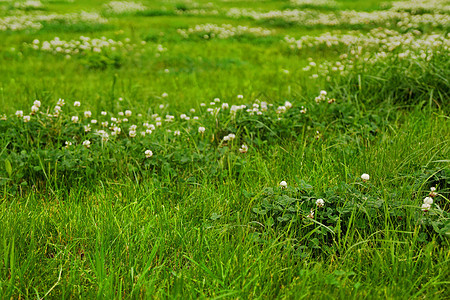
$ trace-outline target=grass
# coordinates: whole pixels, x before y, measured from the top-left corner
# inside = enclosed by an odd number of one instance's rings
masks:
[[[430,60],[387,58],[374,64],[360,61],[362,68],[335,75],[328,82],[324,76],[314,79],[302,69],[311,62],[341,61],[339,56],[353,49],[318,47],[293,52],[281,40],[286,36],[319,35],[332,29],[347,31],[348,27],[269,26],[275,33],[267,38],[248,36],[226,39],[182,38],[175,30],[206,23],[263,26],[257,21],[227,18],[221,11],[217,17],[152,13],[191,3],[142,2],[150,9],[141,15],[127,14],[109,17],[106,25],[84,23],[64,25],[49,24],[36,31],[0,31],[0,113],[9,116],[0,122],[0,298],[10,298],[238,298],[399,299],[410,298],[444,299],[448,297],[450,270],[449,244],[450,126],[448,115],[448,58],[444,49]],[[119,66],[106,63],[109,53],[64,56],[32,49],[23,43],[51,40],[57,35],[62,40],[78,39],[80,35],[125,40],[137,45],[133,50],[118,50]],[[131,109],[130,123],[121,123],[122,134],[103,143],[98,135],[83,132],[83,111],[89,110],[99,122],[107,120],[100,112],[116,113]],[[222,103],[253,105],[255,98],[275,105],[260,117],[242,112],[232,119],[227,111],[213,117],[199,103],[209,103],[218,96]],[[129,138],[130,124],[142,124],[138,112],[155,123],[154,113],[175,115],[175,121],[157,129],[150,136]],[[102,10],[103,1],[47,2],[43,14]],[[26,116],[35,98],[43,102],[39,110],[52,112],[59,97],[67,100],[59,119],[33,116],[28,124],[13,115],[20,108]],[[224,10],[234,7],[266,10],[290,8],[289,1],[254,1],[215,2],[213,7]],[[379,1],[338,1],[338,9],[381,10]],[[432,186],[438,189],[432,207],[426,213],[420,209]],[[322,89],[328,91],[327,100],[317,104],[314,99]],[[283,114],[274,111],[287,100],[294,105]],[[192,123],[179,120],[180,113],[201,117]],[[229,132],[236,135],[235,141],[222,141]],[[445,29],[437,27],[426,30],[446,35]],[[316,207],[315,200],[323,197],[326,206]],[[69,120],[74,114],[82,119],[77,125]],[[248,153],[240,153],[241,143],[249,145]],[[80,143],[88,138],[92,143],[88,150]],[[360,180],[363,173],[371,174],[368,183]],[[70,140],[75,145],[64,150],[64,141]],[[151,158],[143,156],[146,149],[154,151]],[[282,179],[289,185],[285,190],[278,186]],[[80,108],[71,106],[76,99],[82,103]],[[205,134],[198,132],[198,126],[206,126]],[[158,43],[168,50],[158,53]],[[173,130],[181,130],[180,138],[173,135]],[[314,219],[306,217],[314,209]],[[335,97],[336,103],[325,103]]]

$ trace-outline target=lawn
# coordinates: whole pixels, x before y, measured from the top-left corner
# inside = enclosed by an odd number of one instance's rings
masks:
[[[166,0],[144,1],[52,0],[22,1],[0,0],[0,299],[37,298],[224,299],[445,299],[450,297],[450,58],[450,3],[446,0],[392,1],[360,0]]]

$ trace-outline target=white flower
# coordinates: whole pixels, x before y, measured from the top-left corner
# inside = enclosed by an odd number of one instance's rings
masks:
[[[72,116],[72,118],[71,119],[73,123],[77,123],[79,119],[78,116]]]
[[[320,93],[321,96],[324,97],[328,94],[327,93],[325,90],[321,90]]]
[[[431,205],[426,203],[422,204],[422,208],[421,206],[422,211],[427,212],[431,207]]]
[[[57,105],[60,106],[64,106],[65,104],[65,100],[61,98],[57,101]]]
[[[83,143],[83,147],[84,146],[87,148],[89,148],[91,144],[92,143],[88,140],[84,140],[86,141],[83,141],[82,145]]]
[[[124,112],[119,112],[118,115],[120,116],[124,116]]]
[[[229,139],[230,140],[236,139],[235,138],[235,134],[231,133],[228,135]]]
[[[90,132],[91,130],[91,128],[89,124],[84,126],[84,131],[86,132]]]
[[[155,123],[157,127],[161,127],[162,126],[162,122],[159,121]]]
[[[16,116],[20,118],[24,117],[23,116],[23,111],[21,110],[17,110],[15,113]]]
[[[224,136],[223,139],[225,141],[229,141],[230,139],[228,135],[226,136]]]
[[[55,114],[56,113],[58,113],[62,111],[62,110],[61,106],[57,105],[54,107]]]
[[[125,115],[126,117],[130,117],[132,115],[132,111],[130,110],[125,110]]]
[[[288,101],[286,101],[284,105],[287,109],[288,109],[292,108],[292,104]]]
[[[193,108],[191,108],[190,111],[191,113],[195,113],[195,109]]]
[[[102,111],[101,114],[101,115],[106,116],[107,114],[107,112],[106,111]]]
[[[111,122],[117,122],[117,118],[113,117],[111,117],[110,121],[111,119]]]
[[[128,122],[128,120],[129,119],[125,118],[121,121],[126,122]]]
[[[66,141],[65,142],[65,147],[66,149],[70,147],[72,144],[72,142]]]
[[[136,131],[132,130],[129,131],[129,136],[133,138],[136,137]]]
[[[180,136],[181,132],[179,130],[175,130],[174,132],[174,136]]]
[[[98,121],[96,119],[92,119],[91,122],[92,124],[96,124]]]
[[[239,99],[243,99],[244,98],[243,95],[237,95],[238,100]]]
[[[307,215],[307,218],[313,219],[314,217],[314,212],[315,211],[311,210],[309,215]]]
[[[39,100],[35,100],[33,103],[33,105],[38,107],[38,109],[41,105],[41,102]]]
[[[81,105],[82,104],[78,101],[75,101],[73,105],[75,106],[73,107],[80,107]]]
[[[123,101],[123,99],[124,98],[120,97],[119,96],[118,101]]]
[[[286,188],[287,186],[287,182],[285,181],[281,181],[279,184],[280,187],[282,188]]]
[[[200,103],[201,108],[202,107],[205,107],[207,105],[204,103]]]
[[[149,158],[153,156],[153,152],[150,150],[145,150],[145,153],[144,151],[146,158]]]
[[[104,123],[103,121],[101,125],[103,126],[101,127],[107,127],[108,126],[108,122],[106,121]]]
[[[247,153],[248,150],[248,146],[244,144],[243,144],[240,149],[239,148],[240,153]]]
[[[430,197],[426,197],[426,199],[425,197],[423,201],[424,203],[425,204],[429,204],[429,205],[433,204],[433,199]]]
[[[222,109],[228,109],[229,108],[229,104],[227,103],[222,103]]]
[[[317,199],[316,201],[316,205],[319,207],[323,207],[325,203],[323,199]]]
[[[203,134],[205,131],[206,130],[205,127],[200,126],[198,129],[198,132]]]
[[[435,192],[436,191],[436,187],[431,187],[430,190],[431,192]]]
[[[31,112],[33,113],[37,113],[39,111],[39,107],[35,105],[34,104],[31,108]]]
[[[25,122],[29,122],[31,120],[31,116],[27,115],[23,116],[24,123]]]
[[[160,96],[164,98],[167,97],[168,97],[168,93],[165,92]]]
[[[368,174],[365,173],[361,175],[361,179],[364,181],[368,181],[370,178],[369,174]]]
[[[90,118],[92,115],[91,111],[85,111],[84,114],[85,119],[86,118]]]
[[[187,115],[186,117],[186,114],[181,114],[180,117],[182,119],[186,119]]]

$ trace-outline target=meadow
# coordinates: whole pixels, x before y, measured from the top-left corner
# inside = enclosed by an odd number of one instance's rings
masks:
[[[70,0],[0,0],[0,299],[43,299],[90,298],[109,299],[449,299],[450,295],[450,32],[450,1],[444,0],[390,1],[364,0],[185,0],[124,1]]]

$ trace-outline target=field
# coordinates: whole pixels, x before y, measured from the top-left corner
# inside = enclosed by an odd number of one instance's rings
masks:
[[[0,1],[0,299],[38,298],[199,299],[446,299],[450,298],[450,58],[450,1],[444,0],[392,1],[360,0],[161,0],[133,2],[86,0]]]

